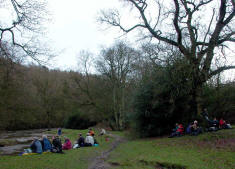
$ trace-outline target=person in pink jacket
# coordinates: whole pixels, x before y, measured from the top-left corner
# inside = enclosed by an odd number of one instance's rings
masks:
[[[66,137],[65,138],[65,142],[62,147],[63,150],[68,150],[72,148],[72,144],[70,140]]]

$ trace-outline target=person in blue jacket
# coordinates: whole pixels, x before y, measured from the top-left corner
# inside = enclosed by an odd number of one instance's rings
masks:
[[[35,137],[31,145],[30,146],[31,149],[33,153],[37,153],[41,154],[43,151],[42,149],[42,145],[40,141],[36,138]]]
[[[50,152],[52,150],[52,146],[50,141],[48,139],[46,135],[43,135],[42,138],[42,143],[43,151],[46,152]]]
[[[60,128],[59,127],[57,132],[58,136],[61,136],[62,134],[62,129]]]

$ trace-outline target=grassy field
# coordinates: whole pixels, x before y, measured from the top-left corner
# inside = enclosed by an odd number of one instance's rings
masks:
[[[223,130],[217,132],[205,133],[198,136],[187,136],[176,138],[170,138],[164,137],[158,138],[131,140],[121,144],[112,152],[108,161],[112,165],[111,169],[115,168],[118,169],[149,169],[153,168],[162,169],[185,169],[183,168],[192,169],[235,169],[235,129]],[[26,156],[0,156],[0,169],[87,169],[89,163],[91,163],[95,157],[102,151],[109,149],[111,143],[114,138],[110,138],[109,142],[105,142],[105,138],[97,137],[97,141],[101,144],[97,147],[92,147],[82,148],[65,151],[65,154],[49,154]],[[74,142],[77,138],[77,134],[81,132],[85,134],[88,130],[63,130],[64,135],[68,136]],[[112,132],[112,134],[118,135],[124,137],[129,137],[120,132]],[[51,133],[56,133],[56,131],[52,131]]]
[[[116,149],[112,152],[109,161],[113,166],[112,168],[123,169],[146,169],[157,168],[162,169],[167,168],[171,168],[204,169],[235,169],[235,129],[231,129],[229,130],[221,130],[217,132],[205,133],[198,136],[187,136],[176,138],[169,138],[165,137],[161,138],[143,139],[129,141],[123,144]]]
[[[89,147],[81,148],[65,151],[64,152],[66,153],[62,154],[58,154],[54,153],[39,155],[23,156],[0,156],[0,169],[86,169],[88,165],[98,153],[109,148],[109,144],[111,143],[112,139],[111,137],[108,142],[106,142],[104,137],[96,137],[97,141],[100,143],[98,147]],[[71,139],[72,143],[77,139],[77,136],[80,132],[84,134],[89,130],[71,130],[65,129],[67,130],[63,130],[63,135],[64,135]],[[49,133],[56,134],[56,131],[52,131]]]

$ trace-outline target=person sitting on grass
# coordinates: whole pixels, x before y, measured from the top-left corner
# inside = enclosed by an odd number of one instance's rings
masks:
[[[209,120],[209,131],[217,131],[219,128],[219,122],[216,118],[215,116],[213,120]]]
[[[92,129],[91,127],[89,130],[89,132],[90,136],[94,136],[95,134],[93,130]]]
[[[202,133],[202,128],[198,126],[198,122],[199,121],[195,120],[191,127],[191,134],[195,136],[199,135],[198,134]]]
[[[68,150],[72,148],[72,144],[70,140],[65,136],[64,139],[65,137],[65,142],[62,146],[63,151],[64,150]]]
[[[232,128],[230,124],[227,124],[225,120],[222,118],[220,118],[219,124],[219,128],[222,129],[228,129]]]
[[[30,147],[32,151],[32,153],[36,153],[41,154],[43,152],[42,147],[42,145],[40,141],[36,138],[35,137],[31,145],[30,146]]]
[[[106,130],[102,128],[100,133],[99,136],[105,135],[106,134]]]
[[[84,147],[85,141],[84,137],[82,136],[82,132],[81,134],[80,132],[79,137],[77,141],[77,143],[80,147]]]
[[[84,146],[93,146],[94,144],[94,138],[89,134],[91,133],[87,133],[85,140],[85,142]]]
[[[195,123],[191,122],[186,129],[186,134],[191,134],[192,130],[191,131],[192,125]]]
[[[81,133],[77,136],[79,136],[77,141],[75,143],[73,147],[73,148],[77,148],[84,147],[85,142],[84,144],[85,141],[84,136],[83,138],[82,133]]]
[[[173,129],[173,133],[168,137],[170,138],[178,136],[176,137],[178,137],[183,135],[184,129],[183,125],[181,124],[176,123],[176,127],[177,128]]]
[[[50,152],[52,150],[52,146],[50,141],[48,139],[46,135],[43,135],[42,138],[42,142],[41,140],[43,151],[46,152]]]
[[[53,136],[52,139],[52,152],[57,153],[63,153],[62,150],[62,146],[61,141],[58,136]]]
[[[219,122],[216,118],[215,116],[213,120],[210,120],[208,116],[208,112],[206,108],[205,107],[202,113],[202,114],[207,121],[208,121],[209,127],[208,131],[217,131],[219,128]]]

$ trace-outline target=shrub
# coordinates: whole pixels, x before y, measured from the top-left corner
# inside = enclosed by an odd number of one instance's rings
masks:
[[[65,128],[74,129],[86,129],[97,124],[95,123],[97,122],[93,121],[81,113],[81,112],[77,112],[69,116],[65,122],[64,128],[65,126]]]

